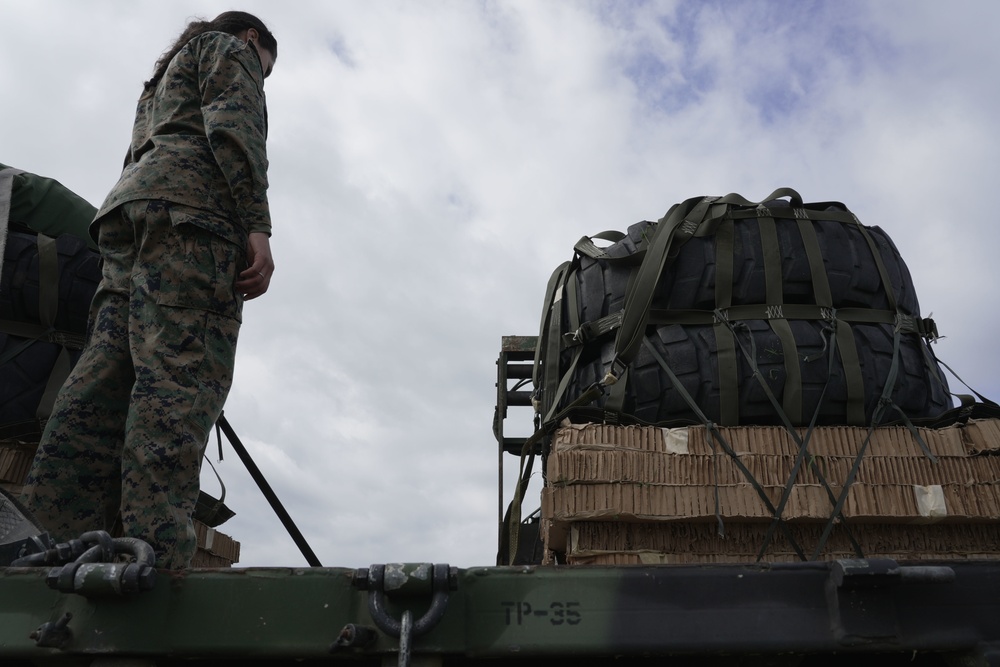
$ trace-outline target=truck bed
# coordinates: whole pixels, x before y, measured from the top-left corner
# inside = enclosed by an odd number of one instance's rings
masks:
[[[766,565],[566,566],[496,566],[459,569],[441,565],[374,565],[369,568],[282,568],[158,571],[152,590],[114,595],[114,564],[94,565],[95,571],[76,574],[76,592],[58,592],[45,583],[59,573],[45,568],[4,568],[0,570],[0,658],[2,664],[81,664],[79,658],[145,658],[159,665],[191,660],[293,662],[339,659],[364,664],[465,665],[482,664],[629,664],[671,656],[673,664],[933,664],[1000,665],[1000,561],[963,561],[908,564],[874,559]]]

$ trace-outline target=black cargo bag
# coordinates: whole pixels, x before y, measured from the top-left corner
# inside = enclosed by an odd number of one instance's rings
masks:
[[[31,206],[20,206],[12,179],[22,171],[4,168],[0,173],[0,306],[0,440],[37,441],[44,420],[48,418],[57,392],[78,359],[85,340],[90,305],[101,277],[99,254],[82,238],[68,232],[54,238],[38,231],[27,223],[46,229],[57,229],[68,221],[15,218],[13,211],[26,208],[33,216],[72,209],[78,219],[87,214],[87,204],[61,187],[29,188],[29,194],[46,195],[58,201],[33,201]],[[65,198],[75,206],[64,205]]]
[[[947,383],[928,344],[938,336],[934,322],[921,317],[910,274],[892,241],[880,228],[864,226],[844,205],[836,202],[804,203],[797,192],[784,187],[758,203],[733,194],[722,197],[697,197],[676,205],[658,223],[640,222],[622,232],[605,232],[578,242],[573,259],[557,268],[548,284],[534,371],[536,406],[544,423],[567,417],[574,421],[676,425],[705,422],[723,425],[866,425],[937,416],[953,407]],[[612,242],[608,247],[597,247],[594,238]]]

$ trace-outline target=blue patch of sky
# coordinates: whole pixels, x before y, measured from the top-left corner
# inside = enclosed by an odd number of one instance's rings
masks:
[[[833,65],[846,76],[860,77],[868,68],[890,68],[895,52],[878,27],[865,20],[866,6],[864,0],[840,0],[833,2],[818,0],[773,0],[749,3],[732,0],[682,0],[679,4],[666,6],[657,19],[657,27],[676,48],[669,53],[658,53],[648,44],[630,45],[620,66],[622,72],[636,87],[643,105],[660,113],[672,114],[697,105],[724,80],[743,89],[736,91],[758,112],[762,122],[768,124],[778,123],[797,112],[815,96],[822,96],[830,84]],[[759,58],[748,51],[744,60],[728,63],[704,58],[701,49],[704,31],[712,29],[713,21],[724,21],[736,35],[746,35],[747,49],[773,48],[786,57],[777,59]],[[602,20],[630,31],[635,29],[620,5],[615,13],[603,13]],[[650,3],[639,0],[628,5],[648,9]],[[721,71],[720,67],[735,67],[737,76]]]
[[[698,23],[703,3],[686,1],[657,18],[657,27],[663,31],[669,40],[679,47],[680,57],[676,59],[673,54],[660,53],[642,45],[628,56],[623,65],[623,74],[634,83],[640,97],[648,105],[668,113],[677,111],[699,102],[704,95],[714,87],[718,75],[712,64],[698,61]]]
[[[770,125],[781,122],[810,104],[822,100],[832,86],[863,75],[868,69],[890,67],[892,48],[871,24],[864,20],[865,6],[849,0],[837,2],[776,0],[752,6],[758,11],[744,18],[766,34],[784,42],[773,47],[786,57],[772,62],[772,69],[751,74],[748,79],[754,83],[745,91],[745,98],[758,112],[763,124]],[[766,37],[757,47],[766,48],[768,43]]]
[[[347,44],[345,38],[341,35],[337,35],[327,40],[327,46],[337,59],[345,66],[352,69],[356,68],[356,62],[353,57]]]

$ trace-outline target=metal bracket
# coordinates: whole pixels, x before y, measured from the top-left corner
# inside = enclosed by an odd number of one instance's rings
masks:
[[[72,617],[71,612],[67,612],[57,621],[45,623],[29,635],[29,638],[34,639],[38,647],[43,648],[50,648],[63,649],[67,647],[72,639],[72,630],[67,626]]]
[[[354,584],[357,588],[368,591],[368,610],[373,622],[383,633],[400,639],[399,666],[404,667],[409,665],[410,652],[413,639],[430,631],[444,616],[450,592],[458,587],[457,569],[444,564],[426,564],[403,564],[373,565],[366,570],[358,570],[355,575]],[[431,597],[430,607],[415,621],[412,611],[406,608],[399,619],[394,618],[386,609],[386,596],[401,597],[427,596]]]
[[[955,573],[951,568],[943,566],[902,566],[890,559],[835,560],[826,584],[827,605],[834,634],[840,644],[847,646],[882,644],[890,647],[899,642],[899,632],[895,601],[890,593],[893,588],[906,583],[937,584],[952,583],[955,579]]]
[[[78,540],[74,540],[69,544],[61,544],[49,552],[35,555],[40,557],[40,564],[67,551],[77,554],[81,548],[86,549],[70,563],[50,569],[45,580],[49,587],[63,593],[76,593],[88,598],[118,596],[150,590],[154,587],[156,578],[154,550],[146,543],[135,538],[112,538],[104,531],[87,532]],[[131,556],[135,562],[114,562],[119,554]]]

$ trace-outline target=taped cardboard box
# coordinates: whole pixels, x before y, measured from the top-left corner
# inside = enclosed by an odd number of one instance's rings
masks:
[[[732,457],[726,455],[678,454],[578,444],[567,446],[551,453],[547,461],[547,481],[554,486],[583,483],[604,483],[627,482],[641,484],[736,484],[747,481],[747,475]],[[971,483],[1000,479],[1000,456],[941,456],[934,462],[925,456],[865,455],[860,461],[855,480],[865,484],[932,484]],[[760,485],[785,485],[795,472],[795,483],[820,485],[821,479],[834,486],[845,483],[857,458],[853,456],[806,456],[800,462],[795,455],[741,454],[738,461]]]
[[[727,522],[720,536],[718,524],[683,522],[664,524],[582,522],[573,524],[566,550],[567,556],[587,556],[608,551],[622,552],[641,551],[701,555],[722,554],[755,560],[772,523],[751,523]],[[864,553],[883,553],[936,554],[941,557],[966,557],[967,553],[987,553],[1000,554],[1000,523],[966,524],[937,524],[926,526],[895,524],[869,524],[849,522],[834,527],[824,546],[828,550],[856,557],[851,536]],[[796,555],[788,535],[805,551],[811,553],[818,545],[826,524],[789,524],[786,529],[774,529],[765,551],[766,555]]]
[[[717,514],[727,519],[769,520],[773,513],[761,497],[762,492],[774,508],[785,494],[785,486],[763,486],[758,489],[749,484],[717,485],[580,484],[576,485],[545,487],[542,496],[542,514],[553,520],[616,520],[641,521],[714,520]],[[844,517],[871,522],[908,523],[944,518],[974,522],[1000,520],[1000,485],[992,483],[931,485],[854,484],[849,488],[843,507]],[[797,484],[788,493],[782,515],[787,520],[820,521],[828,519],[842,487],[827,488],[816,484]],[[943,498],[945,511],[934,509],[943,506],[933,498]]]
[[[620,566],[643,565],[692,565],[737,564],[753,565],[754,561],[750,560],[742,561],[725,554],[694,556],[686,554],[666,554],[654,552],[622,553],[610,552],[596,555],[565,558],[552,554],[543,564],[549,565],[562,564],[573,566]],[[901,562],[938,562],[945,559],[966,558],[970,560],[996,559],[998,554],[994,552],[971,553],[960,556],[898,552],[891,551],[876,555],[881,558],[886,558]],[[764,563],[786,563],[803,562],[796,555],[768,558]],[[847,560],[855,558],[851,553],[846,552],[838,554],[824,554],[819,560]]]
[[[34,453],[37,448],[37,443],[24,443],[9,441],[0,441],[0,482],[20,485],[27,475],[34,457]]]
[[[718,431],[761,487],[756,490],[740,467],[711,440],[703,427],[664,429],[651,427],[580,424],[564,426],[555,433],[547,463],[547,484],[542,495],[542,532],[548,554],[565,551],[577,522],[597,521],[610,526],[651,524],[653,530],[671,530],[671,526],[689,522],[714,525],[717,511],[728,524],[753,522],[766,526],[773,515],[760,495],[764,494],[773,507],[779,505],[799,453],[801,443],[780,427],[725,427]],[[920,429],[921,436],[938,461],[932,462],[905,427],[881,427],[872,433],[855,478],[842,510],[853,526],[862,521],[878,530],[892,525],[967,522],[996,522],[1000,515],[1000,457],[971,455],[1000,453],[1000,420],[981,420],[942,429]],[[824,427],[815,429],[781,514],[785,520],[823,526],[869,433],[868,428]],[[919,557],[914,550],[891,544],[879,542],[877,555]],[[617,555],[575,553],[574,558],[622,563],[625,555],[610,549]],[[964,543],[964,552],[992,554],[996,541]],[[725,562],[724,553],[705,557],[698,562]],[[684,562],[685,554],[669,554],[670,562]],[[852,557],[855,553],[832,550],[828,553]],[[918,533],[927,526],[913,526]]]
[[[750,563],[756,562],[771,523],[726,523],[722,536],[716,523],[631,524],[592,522],[580,522],[572,525],[565,555],[567,562],[588,562],[607,555],[632,556],[638,562],[727,562]],[[820,552],[820,559],[857,558],[851,536],[864,554],[910,560],[1000,557],[1000,524],[938,524],[930,526],[860,524],[836,525]],[[819,545],[825,524],[795,524],[773,531],[761,558],[761,562],[787,562],[801,560],[787,536],[809,557]]]
[[[718,514],[724,519],[769,520],[774,514],[761,497],[762,492],[774,508],[778,506],[786,492],[783,486],[762,486],[758,489],[748,483],[724,485],[661,485],[624,484],[584,484],[545,487],[542,492],[542,516],[554,522],[590,520],[644,522],[677,521],[714,521]],[[842,511],[843,517],[869,523],[925,523],[946,519],[951,522],[983,522],[1000,520],[1000,484],[989,483],[932,485],[892,484],[854,484],[848,489]],[[781,516],[788,521],[812,522],[828,520],[841,493],[841,487],[826,488],[816,484],[796,484],[788,492]]]
[[[971,454],[1000,454],[1000,420],[971,420],[963,431],[963,435]]]
[[[193,521],[198,539],[198,550],[192,561],[192,568],[211,568],[228,567],[239,561],[240,551],[240,543],[228,536],[205,524],[198,521]]]
[[[600,424],[571,424],[567,422],[554,432],[551,447],[553,452],[572,445],[582,444],[668,453],[709,455],[723,450],[722,445],[701,426],[668,429],[640,426],[616,426]],[[783,427],[761,426],[718,427],[718,434],[735,453],[773,454],[795,456],[801,445]],[[967,434],[965,426],[957,425],[940,429],[917,429],[934,456],[967,456],[974,447],[973,439],[986,440],[995,436],[994,448],[1000,444],[1000,427],[995,420],[980,420],[988,424],[978,424]],[[856,456],[869,435],[869,429],[863,427],[829,426],[815,428],[808,436],[807,446],[810,453],[817,456]],[[868,443],[866,455],[923,456],[923,451],[909,430],[901,425],[875,428]],[[807,435],[807,429],[795,429],[800,441]]]

